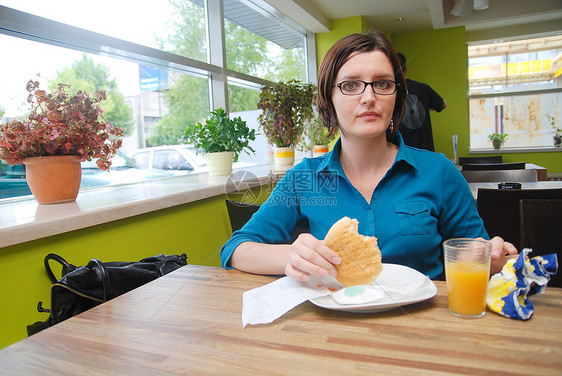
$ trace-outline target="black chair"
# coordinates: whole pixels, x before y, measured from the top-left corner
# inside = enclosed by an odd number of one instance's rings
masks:
[[[473,163],[462,165],[462,171],[485,170],[512,170],[525,169],[525,162],[517,162],[513,163],[481,163],[471,164]]]
[[[562,251],[562,200],[532,199],[521,199],[520,204],[520,244],[521,248],[532,248],[533,250],[529,257],[553,253],[557,254],[559,262]],[[562,273],[559,271],[556,275],[552,276],[548,286],[562,287]]]
[[[233,232],[242,228],[249,220],[255,212],[257,212],[260,206],[259,204],[254,204],[235,201],[227,199],[226,202],[227,209],[231,225],[232,231]]]
[[[241,229],[251,218],[254,213],[257,212],[260,206],[259,204],[254,204],[235,201],[227,199],[226,204],[229,217],[231,224],[232,232]],[[308,221],[299,221],[297,225],[295,232],[292,238],[291,243],[302,233],[307,233],[311,230]]]
[[[519,249],[521,249],[520,225],[520,206],[519,201],[525,199],[562,199],[562,189],[506,189],[504,190],[479,188],[477,194],[477,205],[479,213],[484,222],[485,228],[490,236],[501,236],[503,239],[512,243]]]
[[[463,166],[467,164],[471,164],[492,163],[503,163],[503,159],[501,155],[497,156],[493,156],[471,157],[459,157],[459,165]]]
[[[464,177],[469,183],[474,182],[534,182],[538,181],[538,177],[537,170],[533,169],[519,169],[517,170],[462,170],[461,172]]]

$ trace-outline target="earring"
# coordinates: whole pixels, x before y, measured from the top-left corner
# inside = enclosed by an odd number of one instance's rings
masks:
[[[394,125],[393,118],[391,118],[391,120],[389,128],[391,132],[394,132]]]

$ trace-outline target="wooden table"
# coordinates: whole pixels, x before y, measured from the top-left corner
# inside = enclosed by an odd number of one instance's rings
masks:
[[[539,181],[535,182],[522,182],[522,189],[551,189],[562,188],[562,181]],[[478,188],[498,189],[498,184],[503,182],[473,182],[468,184],[474,197],[477,198],[477,194]]]
[[[438,293],[431,300],[376,314],[350,313],[326,310],[305,302],[271,324],[241,327],[242,292],[273,281],[273,277],[259,276],[213,267],[187,266],[153,282],[6,348],[0,351],[0,373],[23,375],[264,375],[449,375],[560,375],[562,371],[562,289],[548,288],[546,294],[534,296],[532,300],[536,310],[532,318],[526,322],[508,319],[489,311],[483,319],[460,319],[448,314],[445,282],[436,282]]]

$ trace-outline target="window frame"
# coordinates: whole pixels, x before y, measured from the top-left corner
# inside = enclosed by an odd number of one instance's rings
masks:
[[[494,93],[471,94],[470,85],[468,81],[468,97],[469,109],[471,100],[483,99],[488,99],[519,96],[525,96],[530,97],[536,95],[545,94],[562,93],[562,87],[552,87],[540,89],[536,88],[532,88],[527,90],[520,89],[513,91],[506,91]],[[497,154],[522,153],[550,152],[557,151],[562,151],[559,147],[555,147],[553,144],[549,146],[513,146],[507,147],[503,146],[499,149],[475,147],[469,142],[468,154],[488,154],[492,153]],[[529,39],[536,39],[542,37],[541,36],[519,36],[510,40],[504,43],[510,42],[515,43]],[[483,44],[490,44],[495,41],[492,40],[485,43],[481,42],[468,43],[468,47],[472,46],[476,47]],[[470,110],[469,110],[469,121],[468,125],[469,135],[472,131]],[[510,57],[517,56],[520,52],[508,54]],[[541,35],[546,38],[553,35]],[[470,53],[467,59],[470,60]],[[469,68],[471,64],[467,64]],[[468,70],[467,77],[468,79]]]
[[[205,0],[205,14],[207,25],[215,25],[208,27],[207,47],[209,63],[203,62],[179,55],[84,29],[0,5],[0,34],[31,41],[81,52],[123,60],[138,64],[146,64],[206,78],[209,80],[210,109],[222,107],[228,112],[228,86],[230,82],[239,82],[256,89],[260,88],[268,80],[231,70],[226,68],[226,58],[224,40],[224,25],[223,0]],[[316,73],[315,34],[305,30],[304,38],[306,58],[305,62],[308,82],[316,83]],[[281,19],[284,17],[277,12],[270,17]],[[263,161],[264,165],[269,162]]]
[[[243,80],[260,88],[267,80],[235,71],[226,68],[226,61],[224,39],[224,31],[223,0],[206,0],[205,12],[209,27],[210,34],[207,40],[210,63],[206,63],[161,50],[97,33],[0,5],[0,33],[14,37],[65,48],[129,61],[140,64],[156,65],[164,69],[170,68],[178,71],[211,78],[210,103],[213,108],[223,107],[228,113],[228,79]],[[316,83],[316,70],[315,37],[313,33],[306,31],[305,40],[307,82]]]

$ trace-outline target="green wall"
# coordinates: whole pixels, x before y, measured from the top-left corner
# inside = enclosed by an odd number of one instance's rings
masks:
[[[447,103],[447,108],[440,112],[430,111],[436,150],[446,155],[449,159],[453,159],[452,135],[457,133],[459,140],[459,155],[468,155],[469,139],[469,132],[468,125],[469,115],[467,95],[468,91],[468,80],[467,76],[468,66],[464,27],[453,28],[395,35],[393,37],[393,43],[397,51],[401,52],[406,56],[408,64],[408,78],[428,84],[442,96]]]
[[[92,258],[97,258],[103,261],[137,261],[143,258],[161,253],[168,254],[187,254],[189,264],[220,266],[219,252],[222,245],[232,234],[223,195],[179,206],[50,237],[6,247],[0,249],[0,349],[26,337],[26,326],[36,321],[45,321],[49,315],[37,313],[37,301],[43,301],[45,309],[50,307],[50,283],[43,265],[43,257],[49,253],[57,253],[69,262],[78,266],[84,265]],[[257,202],[263,202],[269,194],[268,189],[254,188],[253,193],[257,198]],[[233,199],[243,201],[243,193],[228,195]],[[60,271],[55,271],[55,275],[60,275]]]
[[[388,35],[398,52],[403,52],[408,60],[408,77],[415,80],[429,84],[446,100],[448,108],[439,113],[431,111],[431,115],[436,151],[445,154],[449,159],[453,159],[452,135],[456,134],[459,138],[458,156],[470,156],[468,151],[469,143],[468,76],[466,34],[464,27],[451,28],[400,34]],[[317,35],[317,60],[320,61],[329,47],[342,37],[351,33],[365,31],[371,27],[360,16],[331,21],[332,31]],[[505,162],[520,162],[533,163],[547,168],[549,172],[562,172],[562,161],[561,154],[556,152],[535,152],[531,153],[506,153],[502,155]]]
[[[366,31],[370,28],[362,16],[355,16],[331,21],[331,32],[316,34],[316,45],[317,65],[318,67],[324,55],[332,45],[345,36],[354,33],[361,33]]]

